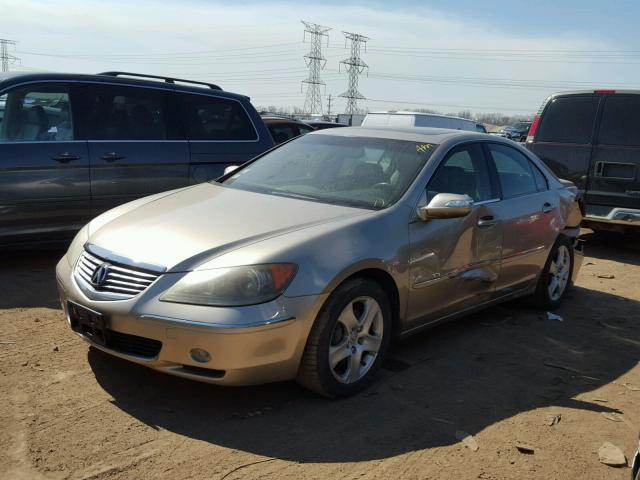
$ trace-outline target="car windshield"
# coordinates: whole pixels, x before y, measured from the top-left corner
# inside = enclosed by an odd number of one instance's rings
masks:
[[[297,139],[274,150],[238,171],[221,183],[230,187],[239,189],[341,205],[372,209],[382,209],[396,202],[406,191],[437,146],[431,143],[388,139],[311,134]]]

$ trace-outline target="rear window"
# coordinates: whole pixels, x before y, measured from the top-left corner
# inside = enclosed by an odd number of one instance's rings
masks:
[[[595,96],[571,96],[556,98],[549,103],[543,114],[536,141],[543,142],[586,144],[590,143],[599,99]]]
[[[183,111],[189,139],[196,140],[235,141],[244,140],[257,140],[257,134],[250,119],[242,106],[238,101],[204,95],[198,95],[180,94],[178,98],[183,107]]]
[[[598,143],[609,145],[622,145],[626,146],[635,145],[640,145],[640,96],[636,95],[614,95],[607,98],[604,106],[598,139]]]

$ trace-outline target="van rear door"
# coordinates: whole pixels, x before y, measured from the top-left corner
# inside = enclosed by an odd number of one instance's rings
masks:
[[[529,148],[551,168],[558,177],[572,181],[583,194],[587,189],[591,155],[592,141],[596,116],[600,100],[600,96],[593,94],[577,94],[553,97],[547,104],[540,117],[540,124],[533,143]]]
[[[640,209],[640,94],[609,94],[604,97],[604,103],[596,141],[594,145],[590,168],[590,179],[586,199],[586,204]]]

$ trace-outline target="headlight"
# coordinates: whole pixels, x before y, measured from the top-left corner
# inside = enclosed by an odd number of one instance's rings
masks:
[[[89,236],[88,231],[88,225],[85,225],[76,235],[73,240],[68,249],[66,255],[69,265],[73,267],[84,248],[84,245],[88,239]]]
[[[160,297],[160,301],[215,306],[242,306],[263,303],[274,299],[281,295],[294,277],[297,269],[296,264],[269,264],[223,268],[190,272]]]

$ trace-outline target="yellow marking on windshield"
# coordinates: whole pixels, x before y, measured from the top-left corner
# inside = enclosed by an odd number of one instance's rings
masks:
[[[433,145],[429,143],[424,143],[426,144],[420,144],[416,145],[416,151],[419,153],[424,153],[426,152],[433,147]]]

